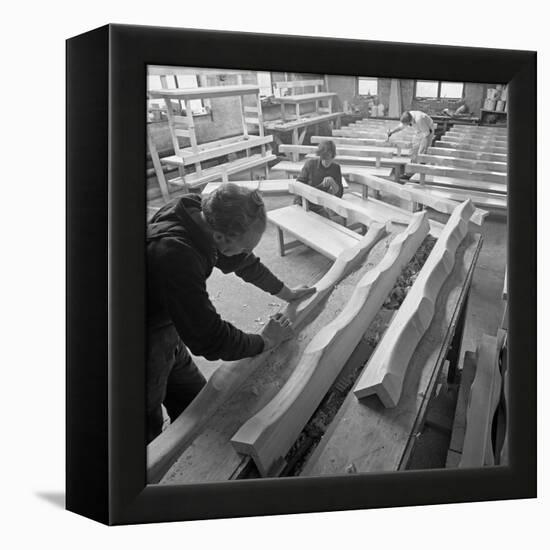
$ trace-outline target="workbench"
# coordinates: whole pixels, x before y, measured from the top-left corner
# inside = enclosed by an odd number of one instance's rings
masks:
[[[342,406],[328,427],[326,434],[305,464],[301,475],[312,476],[359,472],[406,469],[417,435],[421,430],[426,411],[444,363],[449,362],[449,379],[454,379],[459,357],[471,281],[482,242],[481,236],[469,234],[457,250],[455,266],[442,288],[437,300],[435,317],[414,353],[405,382],[403,395],[397,407],[386,410],[375,397],[358,401],[350,389]],[[294,368],[293,361],[289,360],[283,364],[269,365],[254,372],[244,385],[215,413],[192,444],[188,446],[159,483],[164,484],[196,483],[260,477],[251,458],[236,453],[230,440],[242,423],[259,410],[276,394]],[[342,375],[366,363],[373,349],[367,342],[372,339],[372,332],[389,322],[388,310],[382,308],[342,369]],[[368,261],[376,264],[384,253],[387,241],[382,240]],[[284,344],[294,346],[290,358],[298,355],[301,344],[298,340]],[[316,321],[319,327],[311,325],[314,332],[326,322],[320,316]],[[343,383],[338,377],[326,396]],[[293,476],[298,474],[285,468],[280,475]]]
[[[281,135],[291,132],[292,145],[303,145],[308,128],[314,126],[316,135],[319,133],[319,125],[326,122],[332,127],[340,128],[340,119],[342,112],[325,113],[325,114],[309,113],[304,115],[297,119],[286,120],[284,121],[280,119],[264,121],[264,128],[267,133],[273,136],[273,141],[279,145],[285,144]],[[297,160],[297,154],[295,154],[295,160]]]

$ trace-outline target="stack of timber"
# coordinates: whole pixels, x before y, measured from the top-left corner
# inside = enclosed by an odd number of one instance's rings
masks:
[[[373,224],[366,235],[353,247],[345,251],[322,278],[315,285],[316,293],[305,301],[287,307],[286,313],[293,322],[295,337],[276,348],[252,358],[224,364],[217,370],[191,405],[157,438],[148,445],[148,482],[178,483],[188,481],[226,480],[238,476],[244,459],[233,450],[230,440],[240,426],[270,401],[291,374],[306,347],[314,336],[335,317],[340,309],[346,304],[359,278],[376,263],[383,253],[389,238],[383,225]]]
[[[436,244],[392,322],[368,363],[354,390],[355,395],[359,399],[375,394],[379,397],[385,407],[396,407],[400,399],[407,370],[411,357],[418,343],[425,333],[433,319],[437,297],[442,286],[454,267],[456,252],[468,231],[468,222],[474,211],[472,203],[467,201],[454,210]]]
[[[406,172],[414,175],[409,181],[421,184],[424,188],[437,195],[457,200],[471,199],[474,203],[490,210],[505,210],[507,206],[507,137],[491,129],[485,129],[466,126],[458,126],[449,131],[424,154],[418,155],[418,163],[407,165]]]
[[[354,393],[350,392],[313,453],[306,459],[300,475],[309,477],[400,470],[407,469],[418,433],[422,430],[430,401],[436,389],[452,341],[459,326],[459,321],[466,305],[469,290],[482,242],[480,235],[468,232],[456,251],[453,269],[439,290],[431,323],[410,357],[400,399],[395,407],[386,408],[377,397],[358,399]],[[390,321],[387,331],[391,331],[397,316]],[[381,346],[381,340],[374,352]],[[472,210],[467,205],[464,209]]]
[[[338,316],[318,332],[305,349],[297,365],[283,387],[272,400],[241,427],[231,440],[236,450],[252,457],[261,475],[276,475],[284,464],[284,458],[358,343],[380,309],[402,270],[412,257],[428,233],[429,226],[426,212],[415,214],[408,228],[393,240],[381,262],[374,268],[362,276],[347,304]]]
[[[399,125],[399,120],[381,119],[365,119],[333,131],[334,137],[353,139],[362,139],[365,145],[369,145],[393,147],[397,147],[401,149],[410,149],[415,132],[411,129],[406,129],[398,133],[391,136],[389,140],[387,138],[387,131]]]
[[[267,150],[267,145],[273,141],[273,137],[264,135],[261,105],[258,86],[241,85],[239,86],[221,86],[187,89],[172,89],[154,90],[149,92],[150,97],[164,100],[166,108],[170,133],[175,154],[161,159],[162,163],[178,169],[180,176],[169,181],[169,183],[182,186],[187,190],[200,188],[212,181],[228,181],[231,175],[261,167],[268,173],[268,163],[277,158]],[[242,134],[210,142],[199,144],[197,137],[192,110],[192,101],[197,99],[216,98],[221,97],[239,97],[241,108]],[[182,101],[185,105],[185,116],[175,113],[173,100]],[[229,155],[244,152],[246,156],[229,162],[219,161]],[[253,123],[259,126],[259,135],[248,134],[248,125]],[[245,105],[245,97],[253,97],[254,105]],[[204,168],[203,162],[219,162],[212,167]],[[186,172],[190,167],[194,167],[194,173]],[[190,144],[185,146],[181,140]],[[260,151],[255,154],[254,149]]]

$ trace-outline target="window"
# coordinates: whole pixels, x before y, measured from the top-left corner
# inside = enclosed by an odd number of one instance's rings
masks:
[[[435,81],[416,81],[416,89],[415,98],[430,98],[434,99],[438,98],[438,94],[439,82]]]
[[[260,95],[264,97],[268,97],[273,95],[272,84],[272,78],[270,72],[257,72],[257,79],[258,85],[260,89]]]
[[[420,99],[460,99],[463,97],[464,85],[463,83],[451,82],[429,81],[417,80],[415,88],[415,98]]]
[[[194,74],[179,74],[177,75],[166,75],[166,87],[170,89],[177,88],[199,88],[198,77]],[[147,82],[148,90],[163,89],[162,82],[160,75],[147,75]],[[191,100],[192,113],[196,115],[199,114],[205,114],[206,110],[202,99],[197,99],[195,100]],[[184,110],[184,105],[181,106]]]
[[[446,82],[441,82],[440,93],[440,98],[455,99],[461,99],[463,96],[464,83]]]
[[[376,78],[362,77],[358,77],[358,96],[378,96],[378,79]]]

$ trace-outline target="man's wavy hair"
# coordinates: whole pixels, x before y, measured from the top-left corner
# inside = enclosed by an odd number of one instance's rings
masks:
[[[320,158],[325,160],[331,158],[329,159],[333,159],[336,155],[336,147],[333,141],[329,140],[320,142],[317,148],[317,154]]]
[[[266,212],[263,200],[258,191],[245,188],[233,183],[227,183],[222,185],[209,195],[202,199],[202,209],[206,220],[212,229],[230,237],[238,237],[244,234],[255,224],[259,224],[263,232],[266,226]]]

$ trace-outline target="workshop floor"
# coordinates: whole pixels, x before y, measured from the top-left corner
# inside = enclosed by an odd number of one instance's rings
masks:
[[[480,230],[484,240],[474,275],[469,301],[462,351],[475,351],[478,340],[484,332],[495,336],[502,317],[502,295],[507,249],[507,229],[505,215],[490,215]],[[208,282],[208,291],[215,306],[222,317],[244,331],[259,332],[271,315],[283,307],[283,302],[241,281],[234,275],[224,275],[215,269]],[[450,435],[444,428],[453,424],[457,387],[447,387],[444,374],[442,373],[441,384],[426,417],[431,420],[418,440],[411,461],[413,469],[444,467]],[[267,229],[255,252],[272,271],[289,286],[313,283],[321,277],[331,264],[330,260],[304,246],[295,247],[283,257],[279,255],[275,228],[269,224]],[[288,196],[265,197],[266,207],[270,210],[291,204],[292,198]],[[210,376],[221,363],[208,361],[197,356],[196,361],[206,377]],[[437,213],[430,213],[431,217],[438,218]]]

